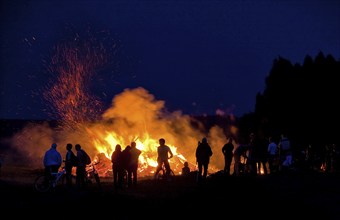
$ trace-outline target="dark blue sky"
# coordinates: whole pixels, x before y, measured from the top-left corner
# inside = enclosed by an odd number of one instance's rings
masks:
[[[92,91],[109,104],[114,96],[127,88],[143,87],[160,100],[164,100],[169,111],[182,110],[184,114],[216,114],[217,109],[240,116],[254,110],[256,93],[263,91],[265,78],[269,73],[274,59],[280,56],[296,63],[302,63],[306,55],[314,57],[321,51],[326,55],[331,53],[337,61],[340,57],[340,1],[324,0],[288,0],[242,1],[238,0],[218,1],[161,1],[142,0],[134,1],[96,0],[90,1],[36,0],[28,1],[2,0],[0,12],[1,32],[0,36],[1,50],[0,69],[1,73],[0,96],[1,105],[0,118],[45,119],[49,117],[45,112],[46,106],[40,92],[45,85],[49,77],[46,73],[46,61],[53,47],[65,37],[65,27],[72,26],[81,33],[86,26],[96,30],[108,30],[119,45],[119,52],[114,58],[120,67],[102,72],[101,79],[106,79],[95,82],[97,91]]]

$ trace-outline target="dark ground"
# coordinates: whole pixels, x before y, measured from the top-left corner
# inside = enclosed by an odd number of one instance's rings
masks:
[[[340,175],[316,172],[299,172],[295,171],[291,173],[252,177],[226,177],[218,173],[212,175],[203,183],[197,184],[194,177],[186,179],[178,177],[169,182],[157,182],[148,178],[140,179],[136,188],[115,190],[111,178],[101,178],[103,188],[99,189],[92,183],[86,191],[68,190],[58,187],[55,192],[41,194],[34,191],[33,184],[34,177],[37,175],[37,171],[16,167],[9,167],[3,166],[1,172],[0,186],[1,204],[1,214],[12,217],[34,217],[38,219],[42,218],[46,219],[63,218],[67,216],[80,214],[88,218],[130,219],[134,218],[153,219],[200,219],[204,218],[213,219],[217,218],[222,219],[235,218],[246,219],[250,218],[263,219],[321,218],[326,219],[340,219]],[[50,213],[46,218],[46,210]]]

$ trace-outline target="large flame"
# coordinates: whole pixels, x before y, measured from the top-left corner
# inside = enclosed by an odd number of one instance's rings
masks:
[[[155,170],[149,168],[157,166],[157,147],[159,138],[165,138],[167,144],[171,149],[174,155],[170,162],[174,171],[179,173],[184,162],[190,159],[193,166],[195,165],[194,155],[195,145],[203,135],[199,130],[193,129],[191,125],[192,120],[189,116],[184,116],[179,112],[165,115],[162,111],[164,108],[164,102],[155,100],[153,96],[147,92],[144,88],[137,88],[133,89],[127,89],[122,93],[116,96],[112,103],[112,107],[107,110],[103,115],[103,121],[86,126],[87,137],[98,153],[104,153],[107,158],[110,158],[116,144],[124,146],[128,145],[134,140],[137,144],[137,148],[143,151],[139,159],[140,163],[139,170],[142,175],[148,175]],[[194,143],[189,146],[185,145],[188,143]]]
[[[225,129],[214,125],[210,130],[206,130],[200,122],[187,115],[183,115],[181,111],[167,112],[165,108],[165,102],[158,100],[144,88],[140,87],[131,89],[127,88],[121,93],[114,96],[111,107],[103,111],[97,97],[92,96],[88,90],[89,84],[93,81],[96,68],[107,61],[104,48],[100,45],[93,45],[87,43],[65,44],[58,47],[52,61],[50,70],[59,75],[48,87],[44,96],[50,103],[63,123],[58,129],[50,127],[47,122],[40,124],[30,124],[13,138],[12,142],[19,152],[27,157],[33,165],[41,166],[44,153],[49,147],[52,142],[56,142],[62,155],[66,154],[66,143],[79,144],[94,158],[101,154],[102,176],[110,174],[111,167],[110,158],[116,144],[120,144],[123,148],[133,141],[137,142],[137,148],[142,151],[139,160],[139,170],[140,176],[148,176],[153,174],[156,165],[158,140],[163,137],[175,156],[169,162],[175,174],[179,174],[184,162],[188,160],[191,171],[196,169],[195,151],[198,143],[203,137],[207,137],[213,151],[209,171],[212,172],[223,169],[224,161],[221,149],[226,140]],[[230,132],[237,132],[235,128],[229,128]]]

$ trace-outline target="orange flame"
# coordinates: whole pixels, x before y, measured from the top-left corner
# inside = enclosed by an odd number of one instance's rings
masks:
[[[165,102],[158,100],[142,87],[131,89],[126,89],[112,99],[112,106],[103,112],[101,108],[101,103],[97,98],[90,95],[88,83],[93,81],[96,68],[107,61],[105,48],[99,44],[92,45],[88,42],[80,42],[77,37],[74,42],[60,45],[56,49],[56,53],[52,60],[50,71],[59,75],[47,89],[43,97],[52,104],[52,109],[63,122],[62,129],[56,130],[49,128],[47,124],[37,125],[31,125],[18,134],[13,142],[21,151],[26,152],[26,157],[42,157],[46,149],[53,142],[57,142],[58,146],[64,146],[68,143],[79,144],[92,156],[104,155],[104,169],[111,170],[111,164],[109,159],[116,144],[120,144],[123,148],[134,140],[137,144],[137,148],[141,150],[139,172],[141,176],[149,176],[155,171],[157,156],[158,139],[163,137],[175,156],[169,162],[175,174],[179,174],[184,162],[187,161],[191,170],[196,170],[196,164],[195,151],[198,143],[203,137],[207,137],[213,152],[208,172],[220,170],[224,168],[224,161],[221,149],[226,141],[225,129],[218,126],[214,126],[207,130],[201,122],[187,115],[183,115],[181,111],[169,112],[165,110]],[[60,152],[65,155],[65,148],[59,147]],[[37,164],[41,165],[41,159],[34,158]],[[231,127],[231,133],[237,132],[237,128]],[[23,142],[28,149],[21,147]]]

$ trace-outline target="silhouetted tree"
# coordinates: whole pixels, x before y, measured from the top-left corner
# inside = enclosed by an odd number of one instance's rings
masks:
[[[340,71],[340,61],[335,60],[331,54],[326,56],[320,51],[314,59],[310,55],[306,56],[302,65],[298,63],[294,65],[288,60],[280,57],[274,60],[272,69],[265,80],[266,86],[262,94],[258,93],[256,97],[256,101],[255,112],[245,115],[238,120],[240,131],[240,135],[244,136],[252,130],[261,130],[267,136],[277,136],[283,133],[287,134],[291,139],[295,150],[299,150],[309,144],[321,149],[327,143],[338,143],[337,127],[339,126],[340,122],[339,118],[340,108],[338,104],[339,97]]]

